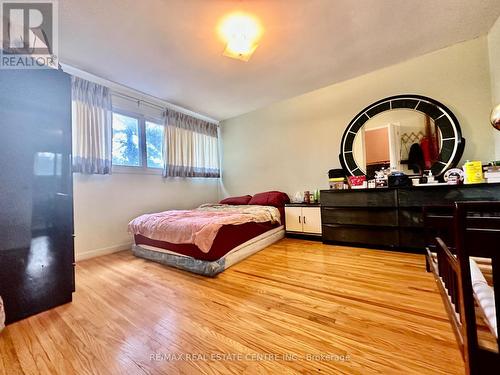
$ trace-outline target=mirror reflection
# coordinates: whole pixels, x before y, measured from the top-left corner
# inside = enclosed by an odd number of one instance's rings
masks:
[[[358,132],[355,138],[353,146],[353,155],[357,164],[369,178],[373,178],[374,172],[383,168],[395,169],[410,175],[420,174],[431,167],[438,159],[442,143],[441,132],[432,119],[427,115],[417,111],[406,109],[396,109],[383,112],[369,119]]]

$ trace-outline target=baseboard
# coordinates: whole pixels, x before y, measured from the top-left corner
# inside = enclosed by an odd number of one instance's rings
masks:
[[[299,239],[315,241],[322,241],[322,235],[320,234],[310,234],[295,232],[286,232],[286,237],[289,238]]]
[[[97,249],[75,254],[75,257],[76,261],[79,261],[92,258],[109,254],[125,250],[130,250],[133,244],[132,242],[128,242],[128,243],[121,244],[108,247],[104,248]]]

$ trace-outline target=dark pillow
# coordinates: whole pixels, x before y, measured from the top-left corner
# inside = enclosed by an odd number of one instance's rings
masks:
[[[285,204],[291,202],[287,194],[282,192],[276,191],[271,191],[255,194],[248,203],[250,205],[259,205],[279,207],[283,207]]]
[[[224,199],[219,202],[220,204],[237,205],[247,205],[248,203],[252,198],[252,196],[248,195],[244,196],[234,197],[229,197]]]

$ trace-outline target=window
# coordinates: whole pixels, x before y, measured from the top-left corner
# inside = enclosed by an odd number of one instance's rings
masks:
[[[129,166],[140,166],[139,139],[139,119],[115,113],[113,113],[113,153],[112,162],[114,165]]]
[[[133,115],[113,112],[113,153],[112,161],[114,166],[141,168],[145,169],[150,168],[160,169],[163,168],[163,152],[164,126],[158,122],[146,120],[142,115]]]
[[[164,126],[152,122],[146,121],[145,125],[146,133],[146,145],[147,167],[150,168],[163,168],[163,148]]]

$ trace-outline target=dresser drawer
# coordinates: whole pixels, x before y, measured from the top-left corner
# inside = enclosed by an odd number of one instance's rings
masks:
[[[395,247],[399,245],[399,234],[397,228],[384,228],[356,227],[328,224],[323,226],[323,241],[327,241],[349,243],[366,245]]]
[[[399,209],[399,225],[402,227],[424,227],[424,222],[423,211],[421,207],[415,208],[411,208],[403,208]]]
[[[460,200],[462,195],[458,189],[444,189],[440,187],[422,187],[418,189],[400,189],[398,196],[399,200],[399,207],[421,207],[434,205],[443,206],[441,205],[453,204],[456,200]]]
[[[354,190],[338,191],[322,191],[321,196],[321,202],[322,206],[347,207],[397,207],[397,191],[394,189],[374,189],[372,190],[362,190],[358,191]]]
[[[359,225],[382,226],[398,226],[398,211],[394,208],[374,208],[370,209],[362,208],[356,208],[322,207],[322,222],[325,224],[340,224]]]

